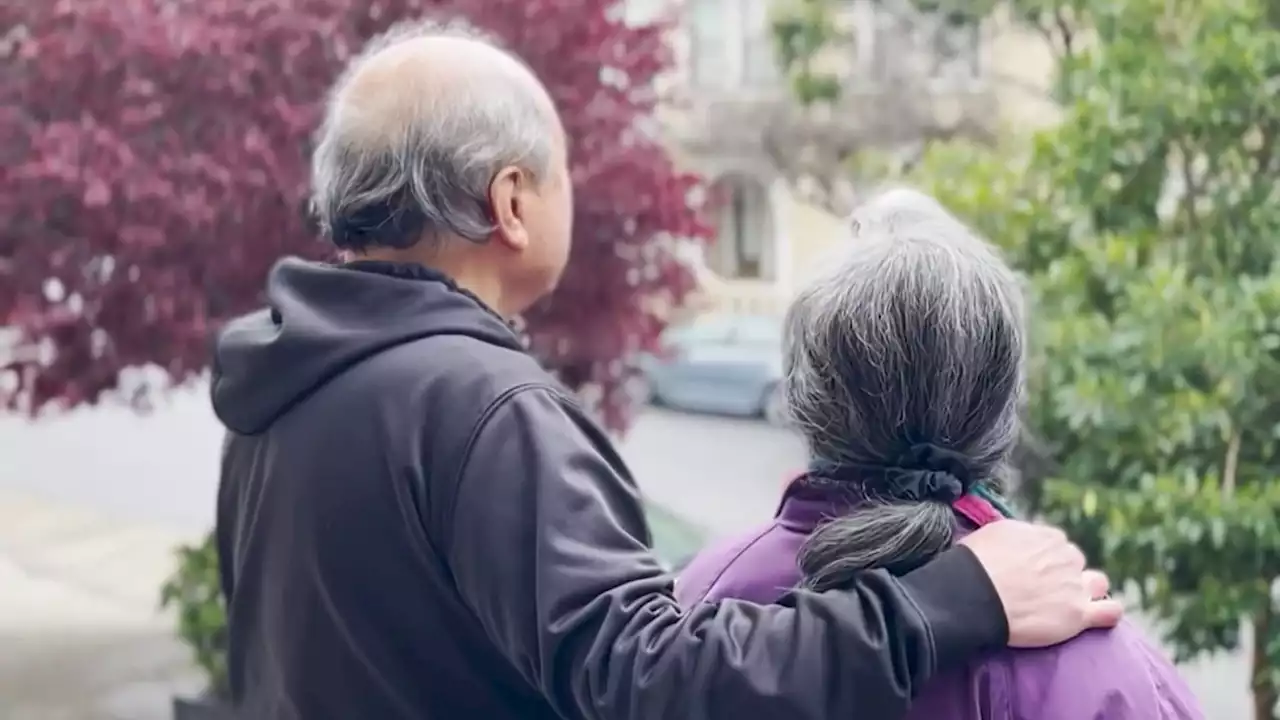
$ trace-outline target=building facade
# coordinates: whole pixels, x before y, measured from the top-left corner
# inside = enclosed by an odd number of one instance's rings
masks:
[[[636,23],[663,17],[675,18],[673,39],[678,65],[665,90],[669,100],[660,117],[665,137],[678,158],[710,181],[717,235],[702,257],[706,304],[752,313],[779,313],[798,284],[842,239],[840,219],[808,200],[786,168],[779,167],[777,147],[768,147],[760,122],[793,106],[791,90],[776,61],[771,27],[782,0],[629,0],[626,13]],[[894,124],[894,102],[901,102],[904,73],[910,73],[913,112],[958,113],[975,104],[998,109],[998,122],[1019,126],[1050,121],[1054,112],[1044,93],[1053,68],[1052,52],[1036,33],[1019,27],[999,12],[980,25],[956,25],[890,0],[842,0],[836,22],[847,39],[836,56],[822,59],[840,76],[843,93],[838,110],[852,117],[867,116],[867,109],[880,107],[888,125]]]

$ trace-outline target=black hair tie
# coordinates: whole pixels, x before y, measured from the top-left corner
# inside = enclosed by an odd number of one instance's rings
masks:
[[[819,463],[809,471],[814,477],[860,485],[871,495],[909,502],[937,502],[950,504],[964,496],[972,486],[972,476],[964,456],[951,450],[927,443],[912,445],[894,461],[884,466],[876,465],[850,464],[831,465]]]

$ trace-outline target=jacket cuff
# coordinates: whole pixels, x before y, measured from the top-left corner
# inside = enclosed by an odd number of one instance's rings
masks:
[[[992,582],[975,555],[965,546],[956,546],[939,555],[932,561],[900,578],[900,582],[924,619],[933,639],[935,672],[949,670],[974,659],[983,652],[1007,646],[1009,631],[1005,610]]]

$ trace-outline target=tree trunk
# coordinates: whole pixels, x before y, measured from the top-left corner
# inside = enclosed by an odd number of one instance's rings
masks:
[[[1271,635],[1279,630],[1276,626],[1276,615],[1273,601],[1269,595],[1262,607],[1253,617],[1253,647],[1251,668],[1252,672],[1251,686],[1254,704],[1254,720],[1274,720],[1280,716],[1276,714],[1276,707],[1280,699],[1280,691],[1274,679],[1275,670],[1267,653],[1267,647]]]

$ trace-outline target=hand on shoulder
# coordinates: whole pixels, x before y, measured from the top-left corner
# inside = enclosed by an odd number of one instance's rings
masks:
[[[1109,582],[1103,573],[1086,569],[1084,554],[1058,528],[1014,520],[1004,520],[981,527],[959,542],[973,553],[988,575],[1004,608],[1009,628],[1009,645],[1015,647],[1042,647],[1056,644],[1072,638],[1088,628],[1114,627],[1124,613],[1120,601],[1108,597]]]

